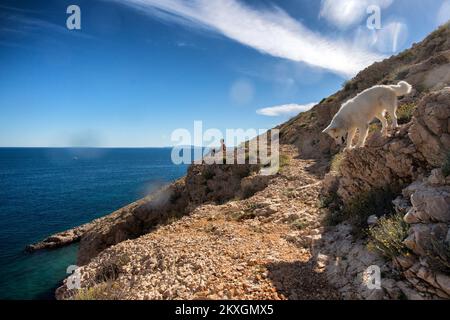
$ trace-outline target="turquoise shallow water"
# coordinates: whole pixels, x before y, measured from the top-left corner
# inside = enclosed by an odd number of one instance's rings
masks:
[[[0,299],[52,299],[54,290],[66,276],[66,268],[76,261],[77,244],[56,250],[43,251],[30,254],[23,251],[26,245],[40,240],[49,235],[81,224],[109,213],[144,196],[159,187],[184,175],[187,169],[186,165],[173,165],[170,158],[171,149],[165,148],[131,149],[69,148],[0,148]]]

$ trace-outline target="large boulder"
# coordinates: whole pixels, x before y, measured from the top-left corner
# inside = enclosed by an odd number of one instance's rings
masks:
[[[434,167],[440,167],[450,149],[450,89],[449,87],[425,96],[420,102],[414,113],[413,122],[408,134],[414,145],[428,163]]]

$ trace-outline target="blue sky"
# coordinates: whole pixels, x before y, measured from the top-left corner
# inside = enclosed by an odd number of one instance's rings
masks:
[[[256,128],[269,128],[286,120],[339,89],[343,82],[362,68],[402,50],[419,41],[450,17],[450,0],[444,0],[290,0],[277,1],[211,0],[76,0],[16,1],[0,0],[0,146],[171,146],[170,135],[177,128],[193,129],[194,120],[202,120],[204,128]],[[66,25],[66,7],[76,3],[81,9],[81,30],[67,30]],[[374,4],[381,8],[381,30],[370,30],[366,27],[367,7]]]

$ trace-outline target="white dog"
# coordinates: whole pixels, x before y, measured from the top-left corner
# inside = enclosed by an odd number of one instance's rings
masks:
[[[359,130],[359,140],[355,147],[363,147],[368,134],[370,122],[376,117],[382,122],[382,135],[387,136],[387,121],[385,117],[386,111],[391,115],[393,129],[398,127],[396,114],[397,106],[397,96],[402,96],[411,92],[412,86],[404,80],[395,85],[377,85],[363,91],[353,98],[344,103],[333,118],[329,126],[322,131],[328,134],[337,141],[335,142],[339,145],[347,141],[347,145],[344,150],[353,148],[352,141],[357,130]],[[348,133],[347,137],[344,136]]]

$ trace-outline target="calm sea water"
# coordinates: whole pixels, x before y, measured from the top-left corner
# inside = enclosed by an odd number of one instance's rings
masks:
[[[187,169],[187,165],[173,165],[170,158],[171,148],[129,149],[77,148],[0,148],[0,299],[52,299],[54,290],[66,276],[66,268],[76,261],[77,244],[56,250],[35,252],[31,254],[24,252],[25,245],[38,241],[51,234],[76,226],[107,214],[123,206],[144,196],[159,187],[184,175]]]

